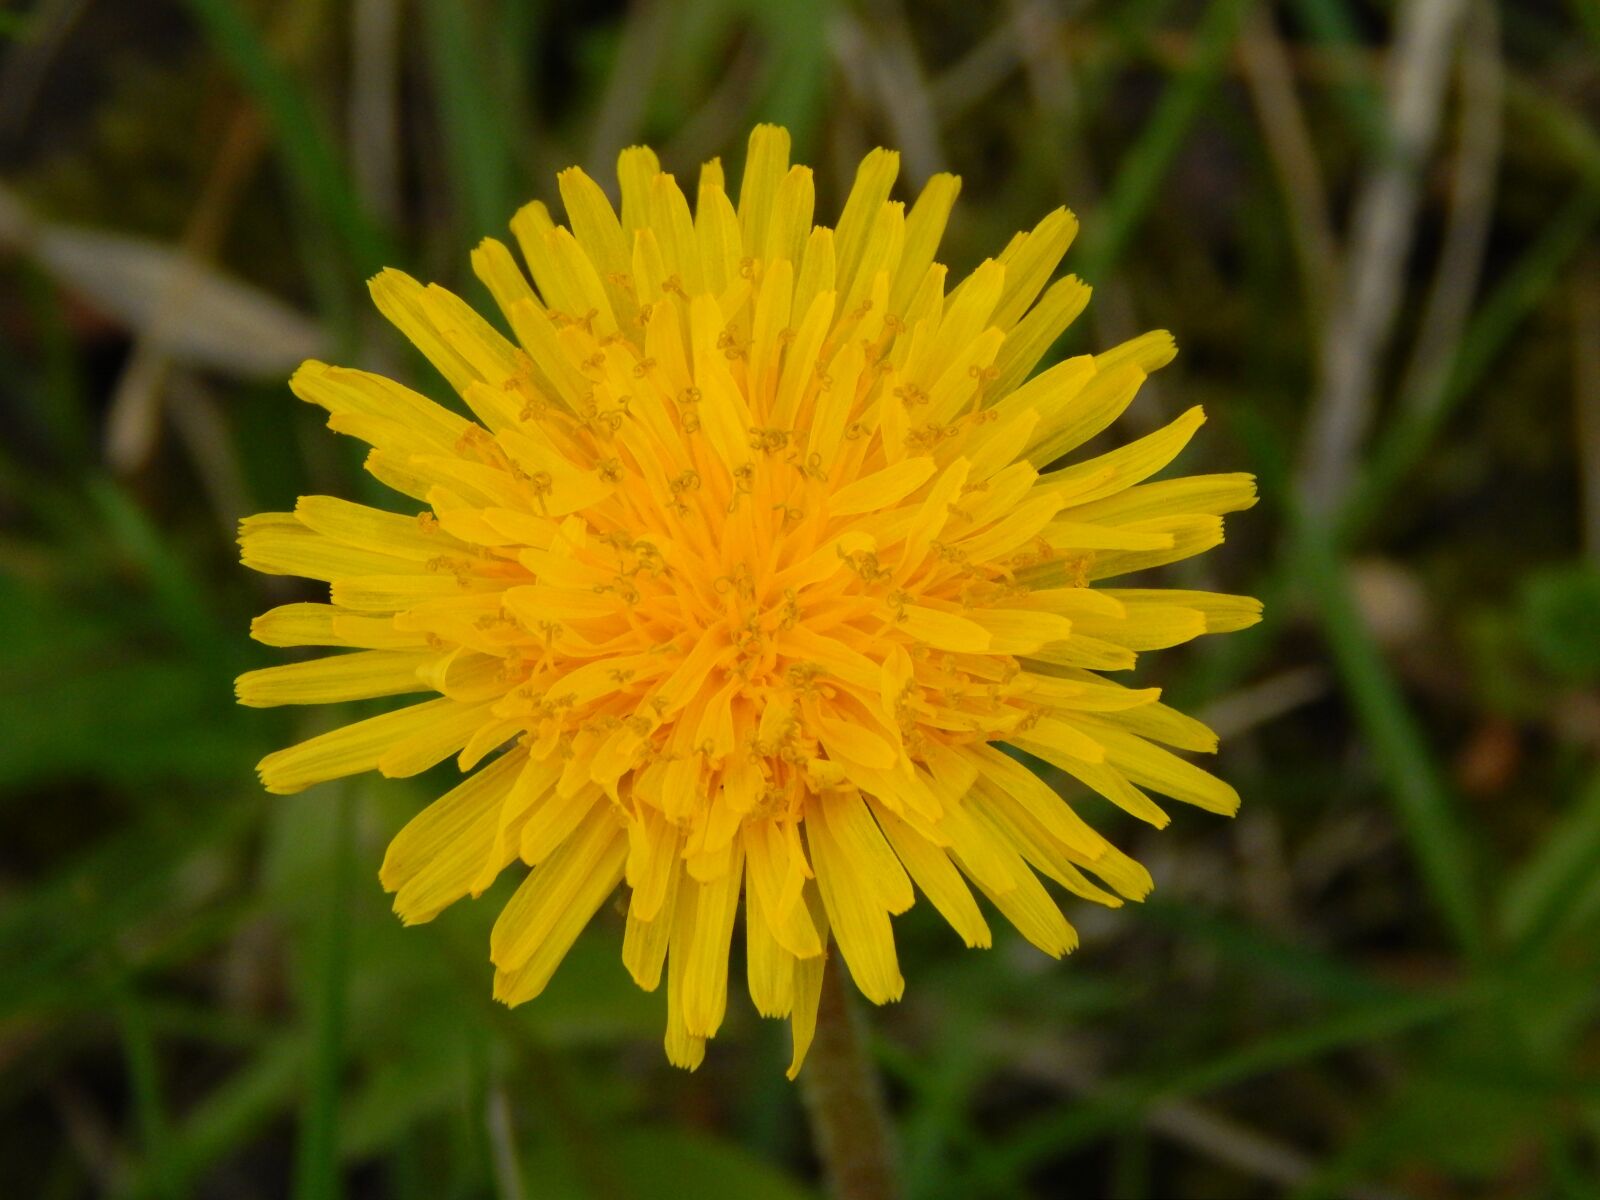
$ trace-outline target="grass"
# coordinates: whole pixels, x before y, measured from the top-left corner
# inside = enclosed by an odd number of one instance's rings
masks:
[[[1225,737],[1220,769],[1247,797],[1236,825],[1188,811],[1158,835],[1091,811],[1156,872],[1151,902],[1105,915],[1068,902],[1085,944],[1058,966],[1006,938],[988,955],[966,954],[919,905],[899,921],[908,1000],[871,1016],[899,1123],[908,1196],[1209,1195],[1590,1196],[1600,1163],[1600,1096],[1584,1069],[1600,1048],[1593,980],[1600,967],[1600,680],[1558,668],[1595,659],[1582,622],[1527,633],[1523,580],[1600,554],[1584,541],[1581,500],[1600,478],[1569,430],[1600,402],[1573,361],[1600,204],[1600,141],[1583,100],[1598,86],[1593,3],[1504,11],[1505,139],[1479,296],[1429,395],[1397,397],[1388,363],[1355,485],[1334,522],[1309,522],[1293,500],[1320,332],[1299,297],[1297,209],[1239,72],[1244,31],[1280,37],[1341,246],[1355,180],[1387,152],[1388,10],[1330,0],[1083,5],[1052,27],[1049,6],[804,6],[721,0],[589,12],[491,1],[402,7],[392,55],[373,20],[387,5],[184,0],[163,25],[8,15],[1,49],[47,46],[33,126],[0,137],[8,182],[41,218],[178,241],[228,115],[248,106],[269,134],[270,156],[231,214],[220,266],[312,312],[346,360],[379,365],[438,395],[443,385],[366,315],[363,277],[393,263],[474,295],[465,255],[528,198],[555,199],[553,169],[648,137],[691,179],[700,148],[737,169],[751,122],[781,119],[817,172],[820,214],[837,211],[839,170],[918,111],[935,114],[918,136],[965,178],[947,255],[961,273],[1061,202],[1075,208],[1085,232],[1066,264],[1100,289],[1073,351],[1156,326],[1174,329],[1184,350],[1118,432],[1141,433],[1158,409],[1203,402],[1214,417],[1181,466],[1256,472],[1264,498],[1196,574],[1169,568],[1165,580],[1267,596],[1269,620],[1247,635],[1163,655],[1147,679],[1189,707],[1266,698]],[[224,531],[242,512],[290,503],[295,493],[378,494],[279,380],[179,363],[158,452],[123,478],[99,462],[106,412],[129,337],[22,253],[0,265],[7,436],[0,448],[0,806],[0,1193],[56,1196],[603,1197],[816,1195],[816,1174],[786,1063],[786,1035],[738,1002],[699,1074],[674,1073],[659,1056],[662,1001],[628,982],[605,915],[537,1003],[510,1012],[492,1003],[483,945],[501,890],[415,931],[399,927],[374,879],[386,840],[446,776],[266,798],[249,765],[299,732],[286,715],[233,708],[231,676],[267,659],[244,639],[253,612],[296,595],[243,576]],[[349,90],[357,61],[388,65],[396,105],[384,129],[350,127]],[[1429,188],[1406,296],[1424,295],[1448,196]],[[368,195],[361,139],[394,137],[396,194]],[[1216,1130],[1238,1130],[1293,1170],[1266,1176]],[[1277,682],[1310,666],[1326,691],[1272,708]],[[1175,1102],[1205,1118],[1187,1141],[1155,1118]],[[1401,318],[1395,363],[1416,332]]]

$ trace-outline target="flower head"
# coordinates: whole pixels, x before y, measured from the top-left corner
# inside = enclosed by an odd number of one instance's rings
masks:
[[[814,226],[811,170],[788,164],[788,134],[767,126],[754,131],[736,204],[715,161],[702,168],[694,208],[645,147],[620,155],[621,215],[581,170],[559,176],[568,228],[531,203],[511,223],[529,274],[499,241],[484,241],[472,261],[513,334],[509,339],[452,293],[387,270],[371,281],[376,304],[450,382],[470,418],[378,375],[310,362],[293,377],[293,392],[328,411],[330,427],[370,443],[370,473],[426,507],[401,515],[319,495],[242,523],[243,561],[254,569],[328,581],[332,602],[287,604],[257,618],[252,633],[268,645],[340,647],[342,653],[248,673],[237,684],[245,704],[321,703],[416,692],[433,695],[269,755],[259,766],[266,788],[279,793],[368,770],[409,777],[456,755],[464,781],[415,817],[391,843],[380,876],[406,922],[426,921],[518,860],[530,866],[491,937],[496,996],[511,1005],[537,996],[593,913],[626,881],[625,966],[644,989],[668,979],[667,1055],[692,1068],[724,1018],[732,937],[742,895],[749,993],[763,1015],[792,1017],[797,1069],[809,1042],[830,937],[862,993],[881,1004],[903,992],[890,921],[921,893],[971,947],[991,941],[973,886],[1035,946],[1061,956],[1077,939],[1039,876],[1103,905],[1144,897],[1152,881],[1004,747],[1033,754],[1147,822],[1167,823],[1150,791],[1226,814],[1238,806],[1233,789],[1163,747],[1210,752],[1215,736],[1144,689],[1109,682],[1142,652],[1254,623],[1256,601],[1208,592],[1100,587],[1105,580],[1196,554],[1222,541],[1222,515],[1254,503],[1252,478],[1235,473],[1145,482],[1175,458],[1204,418],[1198,408],[1123,448],[1040,473],[1112,423],[1175,347],[1163,332],[1029,374],[1089,298],[1076,277],[1049,282],[1077,226],[1059,209],[951,288],[935,255],[959,181],[935,175],[909,210],[889,198],[898,156],[878,149],[864,159],[836,227]]]

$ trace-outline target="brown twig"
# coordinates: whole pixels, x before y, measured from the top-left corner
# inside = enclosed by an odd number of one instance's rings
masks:
[[[1267,9],[1256,9],[1247,19],[1246,32],[1238,47],[1239,62],[1290,217],[1289,231],[1300,265],[1310,327],[1319,335],[1337,277],[1337,250],[1326,199],[1326,189],[1309,128],[1296,91],[1294,73],[1289,57]]]
[[[1401,405],[1414,412],[1431,409],[1445,386],[1478,288],[1493,212],[1495,182],[1501,160],[1505,85],[1496,9],[1488,0],[1478,0],[1468,9],[1463,34],[1458,148],[1450,182],[1450,208],[1442,248],[1412,353],[1398,392]]]
[[[1318,1164],[1307,1154],[1199,1103],[1182,1099],[1158,1099],[1142,1110],[1144,1127],[1213,1159],[1262,1180],[1292,1188],[1314,1178]],[[1002,1033],[998,1039],[1006,1048],[1009,1059],[1034,1079],[1085,1097],[1099,1097],[1113,1088],[1064,1043],[1056,1040],[1022,1038]],[[1396,1200],[1396,1193],[1374,1185],[1357,1183],[1344,1186],[1335,1193],[1351,1200]]]
[[[265,133],[255,108],[246,105],[238,109],[227,130],[180,243],[180,262],[147,324],[137,331],[128,360],[114,387],[106,423],[105,452],[109,464],[119,472],[130,473],[145,465],[155,445],[163,392],[172,363],[167,344],[175,320],[188,308],[187,302],[202,267],[215,256],[240,197],[265,148]]]
[[[1582,530],[1585,552],[1592,562],[1600,563],[1600,254],[1590,253],[1585,261],[1585,268],[1576,272],[1572,299],[1576,438],[1582,500]]]
[[[1404,288],[1405,273],[1414,239],[1422,169],[1434,144],[1448,76],[1449,58],[1466,0],[1407,0],[1399,12],[1388,81],[1390,143],[1370,170],[1357,195],[1341,292],[1330,314],[1322,347],[1318,386],[1307,428],[1302,485],[1303,498],[1311,513],[1325,513],[1337,506],[1347,489],[1357,451],[1370,422],[1377,378]]]

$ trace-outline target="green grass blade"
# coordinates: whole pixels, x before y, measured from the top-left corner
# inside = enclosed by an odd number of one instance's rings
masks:
[[[1193,57],[1171,82],[1139,136],[1118,167],[1102,211],[1086,232],[1084,251],[1078,261],[1078,270],[1089,283],[1100,282],[1117,263],[1159,192],[1163,179],[1221,74],[1253,0],[1212,0],[1195,29]]]
[[[1479,916],[1469,843],[1454,799],[1381,651],[1366,628],[1328,531],[1297,513],[1291,516],[1291,566],[1317,609],[1335,667],[1390,790],[1394,806],[1436,910],[1455,941],[1471,958],[1479,957],[1484,947],[1483,924]]]
[[[1302,993],[1346,1003],[1371,1002],[1405,995],[1403,990],[1312,946],[1285,940],[1265,930],[1209,912],[1193,901],[1177,902],[1154,899],[1123,909],[1131,917],[1190,942],[1207,946],[1223,958],[1264,976],[1271,976]]]
[[[946,1148],[957,1139],[957,1129],[965,1123],[970,1096],[981,1085],[991,1066],[975,1027],[975,1014],[966,1009],[951,1009],[941,1033],[939,1049],[928,1064],[916,1093],[917,1102],[900,1125],[905,1193],[911,1196],[933,1196],[939,1193],[939,1181],[947,1175]]]
[[[1294,0],[1293,7],[1305,24],[1312,38],[1334,62],[1336,77],[1334,94],[1349,124],[1370,156],[1375,158],[1389,154],[1393,145],[1389,120],[1380,87],[1362,65],[1367,46],[1344,0]]]
[[[507,124],[486,64],[494,62],[484,49],[475,16],[478,6],[460,3],[422,5],[433,78],[438,98],[439,118],[462,221],[471,243],[498,233],[506,227],[516,205],[513,162],[506,136]]]
[[[284,1037],[267,1045],[254,1059],[231,1075],[225,1083],[206,1098],[173,1134],[171,1149],[160,1180],[178,1189],[181,1194],[195,1194],[193,1187],[186,1193],[183,1185],[193,1183],[206,1168],[242,1145],[288,1106],[304,1069],[307,1057],[305,1044],[297,1035]],[[150,1164],[140,1164],[132,1173],[125,1193],[136,1200],[160,1196],[157,1176]]]
[[[117,483],[107,478],[90,478],[86,489],[90,506],[98,512],[117,551],[131,559],[142,572],[155,610],[171,634],[199,653],[212,656],[223,671],[236,655],[230,652],[236,641],[225,632],[207,600],[206,590],[183,553],[171,545],[168,537]]]
[[[331,839],[326,865],[328,899],[314,918],[321,924],[321,944],[316,947],[308,990],[311,1027],[311,1048],[308,1094],[296,1147],[296,1200],[333,1200],[341,1194],[338,1135],[349,951],[350,898],[354,860],[354,801],[349,787],[334,787]]]
[[[1152,1078],[1124,1080],[1022,1128],[1016,1136],[992,1147],[992,1152],[976,1166],[974,1184],[957,1195],[992,1195],[1028,1173],[1035,1165],[1132,1123],[1148,1106],[1163,1100],[1190,1097],[1302,1063],[1335,1051],[1392,1038],[1451,1017],[1485,998],[1483,990],[1462,990],[1410,997],[1361,1007],[1308,1026],[1273,1035],[1212,1061]]]
[[[1502,893],[1499,917],[1500,929],[1507,942],[1525,953],[1537,948],[1558,928],[1579,892],[1592,884],[1600,870],[1600,774],[1594,775],[1551,828],[1538,848],[1512,873]]]
[[[265,43],[235,0],[186,0],[219,56],[230,66],[261,109],[274,132],[293,185],[316,218],[333,231],[357,269],[368,274],[395,260],[387,237],[360,200],[318,112],[305,90]]]
[[[1584,183],[1548,223],[1543,232],[1473,314],[1461,338],[1459,351],[1443,386],[1427,404],[1399,412],[1378,443],[1339,524],[1343,541],[1352,541],[1372,525],[1385,510],[1409,471],[1421,460],[1458,404],[1479,387],[1517,330],[1556,283],[1565,264],[1587,243],[1600,214],[1600,185],[1593,181]]]
[[[142,1002],[129,981],[124,980],[117,1006],[118,1020],[131,1087],[135,1119],[144,1153],[151,1166],[151,1177],[154,1191],[165,1200],[173,1200],[181,1194],[168,1175],[168,1124],[163,1098],[156,1042]]]

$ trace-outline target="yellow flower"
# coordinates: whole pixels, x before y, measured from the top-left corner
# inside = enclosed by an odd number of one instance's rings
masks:
[[[362,771],[410,777],[456,755],[465,779],[396,835],[380,874],[405,922],[424,922],[519,859],[531,867],[492,930],[495,996],[513,1005],[538,995],[585,924],[624,880],[629,887],[622,960],[646,990],[667,976],[667,1056],[693,1068],[724,1018],[735,913],[743,896],[748,989],[759,1012],[792,1019],[795,1073],[810,1042],[830,936],[861,993],[881,1004],[903,993],[890,920],[922,893],[970,947],[991,942],[970,883],[1045,953],[1066,954],[1077,938],[1038,876],[1103,905],[1144,897],[1152,880],[1002,746],[1026,750],[1153,825],[1168,822],[1152,791],[1226,815],[1238,806],[1235,790],[1167,750],[1214,751],[1217,739],[1200,723],[1098,673],[1132,668],[1136,653],[1254,624],[1258,602],[1209,592],[1098,587],[1099,581],[1195,555],[1222,541],[1222,515],[1255,502],[1251,476],[1227,474],[1144,482],[1172,461],[1204,419],[1200,408],[1124,447],[1042,474],[1043,468],[1110,425],[1175,347],[1162,331],[1028,375],[1088,299],[1075,277],[1049,282],[1077,227],[1058,209],[950,290],[935,251],[960,183],[935,175],[910,210],[889,198],[898,156],[880,148],[864,158],[836,227],[813,226],[813,173],[790,164],[785,130],[755,129],[736,205],[716,160],[702,168],[695,210],[646,147],[619,156],[620,218],[595,182],[574,168],[558,178],[570,229],[533,202],[511,221],[532,283],[501,242],[485,240],[471,260],[514,335],[510,340],[453,294],[390,269],[371,281],[376,304],[450,382],[473,420],[381,376],[310,361],[292,379],[294,394],[329,411],[329,427],[370,443],[369,472],[427,508],[405,516],[319,495],[242,522],[245,565],[330,582],[332,603],[288,603],[256,619],[252,635],[271,646],[334,646],[349,651],[242,675],[237,690],[244,704],[324,703],[416,692],[437,695],[268,755],[258,768],[266,788],[282,794]]]

